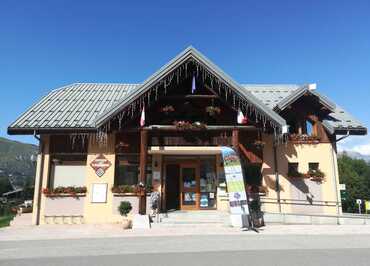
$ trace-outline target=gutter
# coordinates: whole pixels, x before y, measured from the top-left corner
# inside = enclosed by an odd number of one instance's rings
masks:
[[[351,135],[350,134],[349,130],[348,130],[346,135],[336,140],[335,143],[337,143],[342,140],[347,138]]]
[[[36,131],[34,132],[34,136],[39,142],[39,153],[41,153],[41,158],[39,175],[37,178],[39,181],[38,191],[37,206],[36,221],[36,225],[39,225],[40,223],[41,204],[42,186],[43,181],[44,163],[44,146],[42,140],[41,142],[41,138],[36,135]]]
[[[273,145],[273,149],[274,165],[275,178],[276,186],[277,200],[278,202],[279,212],[280,214],[282,210],[281,207],[280,190],[279,174],[278,171],[277,151],[277,148],[275,142]]]

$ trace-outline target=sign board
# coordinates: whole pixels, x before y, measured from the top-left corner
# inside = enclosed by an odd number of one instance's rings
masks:
[[[356,203],[359,205],[363,204],[362,203],[362,200],[360,199],[356,199]]]
[[[94,170],[96,174],[98,177],[102,177],[105,173],[106,171],[112,164],[103,154],[99,154],[90,164],[90,165]]]
[[[229,195],[230,214],[249,214],[246,191],[245,188],[243,174],[240,160],[237,154],[232,148],[228,147],[222,147],[221,151],[224,164],[224,169],[227,188]]]
[[[339,189],[342,190],[346,190],[346,185],[344,184],[339,184]]]
[[[370,201],[368,200],[366,200],[365,203],[365,210],[367,214],[370,210]]]
[[[153,181],[160,181],[160,176],[161,178],[160,173],[159,171],[153,171]]]
[[[106,203],[107,201],[107,192],[108,184],[106,183],[96,183],[92,184],[92,197],[91,202],[94,203]]]

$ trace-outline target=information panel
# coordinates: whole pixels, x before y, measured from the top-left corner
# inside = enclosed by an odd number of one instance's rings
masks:
[[[230,214],[249,214],[247,202],[247,197],[244,182],[242,169],[240,160],[237,154],[232,148],[228,147],[223,147],[221,148],[224,167],[225,177],[229,196]]]
[[[92,203],[106,203],[107,199],[107,192],[108,184],[104,183],[96,183],[92,185],[92,200],[91,198]]]

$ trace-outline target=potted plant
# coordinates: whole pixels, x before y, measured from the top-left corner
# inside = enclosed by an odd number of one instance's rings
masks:
[[[221,113],[221,109],[219,107],[213,106],[207,106],[206,108],[206,112],[209,116],[213,117],[220,114]]]
[[[256,148],[260,149],[264,149],[262,148],[265,146],[265,142],[260,140],[256,140],[253,144]]]
[[[165,106],[160,109],[160,113],[161,112],[167,115],[174,112],[175,110],[173,106],[171,105],[167,105]]]
[[[252,219],[254,224],[256,227],[260,227],[264,225],[263,216],[263,214],[261,210],[261,205],[260,200],[256,199],[253,199],[249,204],[249,205],[251,212],[251,219]]]
[[[136,194],[137,192],[137,187],[134,185],[118,185],[120,186],[115,186],[111,188],[112,193],[117,194]]]
[[[306,176],[300,172],[296,170],[293,170],[289,169],[288,173],[288,177],[291,178],[305,178]]]
[[[132,206],[130,202],[128,201],[122,201],[119,206],[118,209],[119,212],[123,218],[123,228],[126,229],[130,228],[131,224],[131,222],[128,218],[127,216],[130,212],[132,210]]]
[[[321,183],[322,182],[323,182],[325,177],[325,173],[324,173],[319,169],[316,170],[312,169],[307,172],[307,176],[311,179],[310,180]]]

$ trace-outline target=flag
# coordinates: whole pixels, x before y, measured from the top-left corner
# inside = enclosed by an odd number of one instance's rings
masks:
[[[145,108],[144,106],[141,113],[140,121],[140,125],[142,128],[145,124]]]
[[[192,90],[191,91],[193,95],[196,89],[196,82],[195,77],[193,74],[192,83]]]
[[[248,120],[243,114],[241,110],[239,108],[237,118],[237,123],[240,124],[245,124],[249,121]]]

